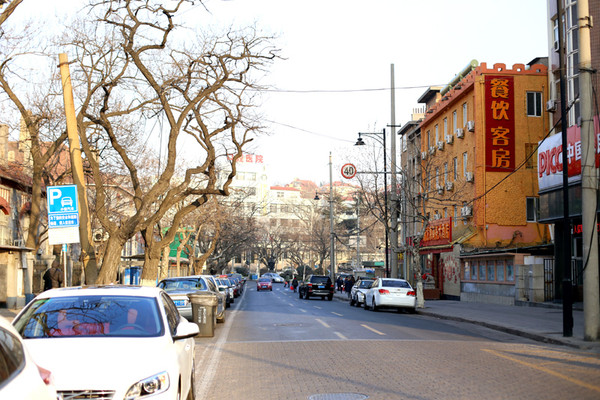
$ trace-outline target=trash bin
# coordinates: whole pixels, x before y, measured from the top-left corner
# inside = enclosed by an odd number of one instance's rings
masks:
[[[198,291],[187,295],[192,305],[192,319],[198,326],[200,331],[199,336],[208,337],[214,337],[214,329],[216,322],[216,312],[218,301],[217,295],[213,293],[205,291]]]

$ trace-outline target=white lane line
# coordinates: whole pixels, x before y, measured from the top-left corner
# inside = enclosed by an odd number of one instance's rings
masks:
[[[289,306],[293,307],[296,306],[292,303],[288,303]]]
[[[307,311],[303,309],[299,309],[300,311],[306,313]]]
[[[333,314],[337,316],[343,317],[343,314],[341,314],[334,312],[330,312]]]
[[[346,337],[342,334],[339,332],[335,331],[334,334],[338,336],[339,338],[343,340],[347,340],[347,337]]]
[[[322,309],[322,307],[318,306],[312,306],[317,309]]]
[[[373,332],[383,336],[386,335],[386,334],[375,329],[368,326],[369,325],[361,324],[361,326]]]
[[[316,318],[316,321],[323,325],[326,328],[330,328],[330,326],[325,322],[318,318]]]

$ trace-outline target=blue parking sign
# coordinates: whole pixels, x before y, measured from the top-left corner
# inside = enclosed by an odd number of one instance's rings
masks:
[[[47,189],[48,215],[48,228],[79,227],[79,210],[77,193],[77,189],[76,185],[64,185],[60,186],[49,186]]]

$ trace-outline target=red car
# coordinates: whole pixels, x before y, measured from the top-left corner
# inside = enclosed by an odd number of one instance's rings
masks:
[[[268,290],[272,291],[272,283],[270,278],[259,278],[257,282],[257,291],[264,290]]]

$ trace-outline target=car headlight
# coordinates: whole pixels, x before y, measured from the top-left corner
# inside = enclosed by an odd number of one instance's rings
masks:
[[[124,400],[134,400],[164,392],[170,387],[169,374],[166,371],[144,379],[132,385],[126,394]]]

